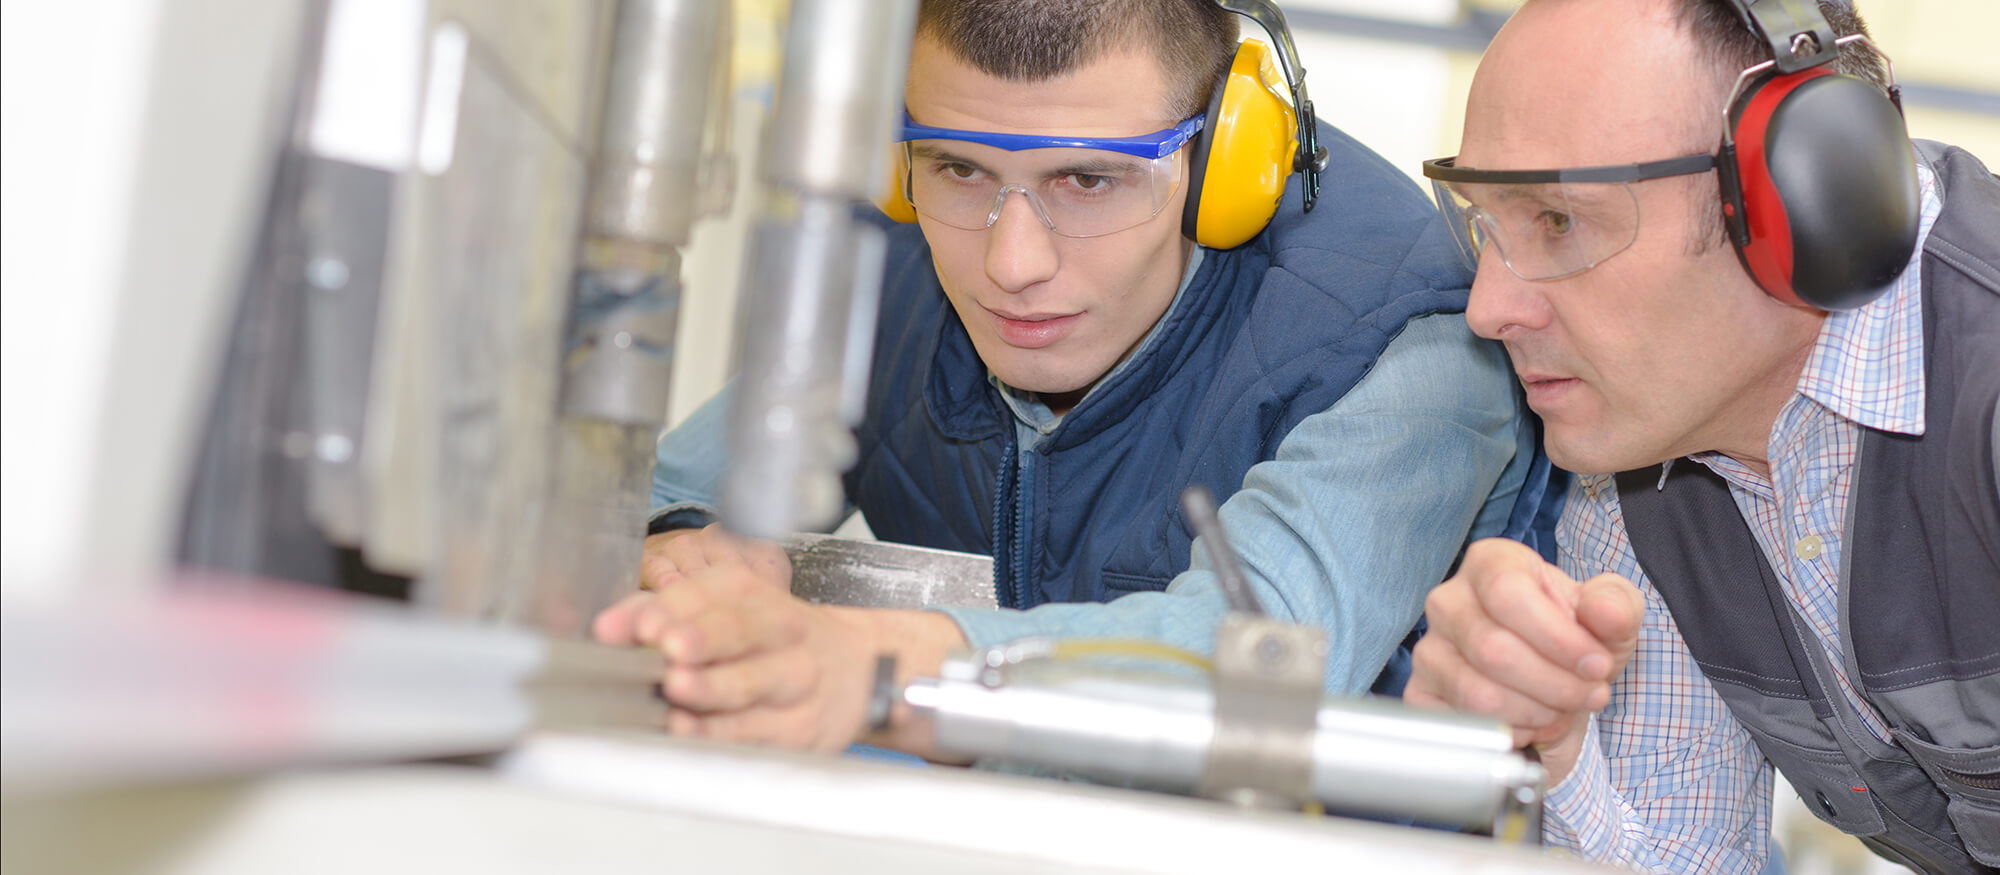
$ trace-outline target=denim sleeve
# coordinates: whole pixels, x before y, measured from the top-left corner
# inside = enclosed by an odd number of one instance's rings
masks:
[[[1324,684],[1336,695],[1365,692],[1421,612],[1425,595],[1444,577],[1469,539],[1498,533],[1506,523],[1532,454],[1532,429],[1525,426],[1504,350],[1472,336],[1461,315],[1436,315],[1413,320],[1385,350],[1369,374],[1333,407],[1304,419],[1282,442],[1274,459],[1255,465],[1220,512],[1259,600],[1274,617],[1324,628],[1333,643]],[[1153,639],[1200,653],[1211,653],[1216,625],[1227,610],[1203,548],[1197,543],[1190,568],[1161,593],[1136,593],[1107,604],[1048,604],[1025,612],[945,608],[975,647],[1026,637]]]
[[[720,479],[727,460],[726,419],[734,392],[732,381],[701,406],[678,426],[663,433],[657,441],[648,532],[653,534],[670,529],[702,527],[715,521]]]

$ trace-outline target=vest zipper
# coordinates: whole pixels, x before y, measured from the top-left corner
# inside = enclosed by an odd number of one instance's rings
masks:
[[[995,473],[995,489],[993,502],[991,543],[994,559],[994,584],[996,601],[1000,607],[1018,607],[1013,596],[1012,550],[1011,541],[1004,536],[1011,527],[1007,525],[1009,514],[1017,507],[1011,499],[1016,478],[1018,446],[1014,433],[1010,428],[1004,449]]]
[[[1953,781],[1975,788],[1989,790],[2000,790],[2000,773],[1975,774],[1959,772],[1947,769],[1939,769],[1942,773]]]
[[[1015,607],[1025,610],[1034,606],[1028,578],[1028,561],[1029,549],[1028,514],[1023,512],[1029,500],[1030,457],[1021,456],[1016,446],[1017,471],[1015,475],[1016,505],[1014,519],[1014,560],[1011,564],[1014,581]]]

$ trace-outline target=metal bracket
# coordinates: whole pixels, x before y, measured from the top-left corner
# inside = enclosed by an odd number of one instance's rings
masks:
[[[1736,0],[1737,10],[1748,26],[1765,42],[1779,72],[1791,73],[1833,61],[1836,53],[1836,35],[1817,7],[1815,0]]]
[[[1215,655],[1215,732],[1197,794],[1247,807],[1298,809],[1311,801],[1313,746],[1322,691],[1322,677],[1329,648],[1325,633],[1318,629],[1235,613],[1224,618],[1218,631]]]

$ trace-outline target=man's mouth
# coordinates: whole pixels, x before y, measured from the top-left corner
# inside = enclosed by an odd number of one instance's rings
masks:
[[[1523,385],[1529,405],[1539,413],[1547,414],[1550,409],[1580,383],[1579,379],[1546,373],[1530,371],[1516,372]]]
[[[1040,312],[1020,314],[1008,313],[987,308],[987,312],[991,318],[996,331],[1004,342],[1017,348],[1036,349],[1051,345],[1069,334],[1080,320],[1081,313],[1060,313]]]

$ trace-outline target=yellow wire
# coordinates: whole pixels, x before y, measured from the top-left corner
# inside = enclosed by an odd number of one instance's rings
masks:
[[[1212,662],[1207,658],[1183,649],[1149,641],[1125,639],[1082,639],[1060,641],[1055,644],[1050,657],[1060,660],[1083,659],[1098,657],[1125,657],[1149,659],[1180,664],[1193,668],[1205,674],[1213,674]]]

